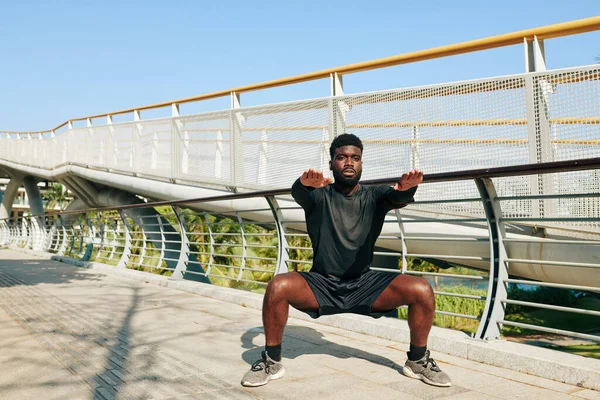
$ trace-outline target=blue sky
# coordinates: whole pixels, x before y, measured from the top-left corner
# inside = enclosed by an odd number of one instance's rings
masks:
[[[600,5],[597,0],[494,1],[348,1],[343,2],[262,0],[254,1],[67,1],[0,1],[0,130],[32,131],[49,129],[69,119],[161,102],[312,71],[520,30],[599,15]],[[523,45],[349,75],[343,79],[346,93],[396,88],[524,72]],[[600,31],[546,41],[547,64],[550,69],[592,64],[600,53]],[[318,81],[242,95],[242,106],[325,96],[329,94],[328,81]],[[229,98],[181,107],[185,113],[229,107]]]

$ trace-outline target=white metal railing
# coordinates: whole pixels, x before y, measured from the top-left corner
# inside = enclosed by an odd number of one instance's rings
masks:
[[[419,168],[429,173],[463,170],[475,167],[490,167],[596,157],[600,156],[600,66],[590,66],[452,83],[252,107],[243,107],[216,112],[113,124],[109,117],[106,124],[69,129],[59,134],[0,134],[0,164],[55,170],[76,166],[196,185],[208,184],[254,190],[289,186],[308,166],[328,170],[328,145],[339,132],[355,133],[365,141],[365,179],[387,178],[410,168]],[[531,196],[596,191],[599,177],[597,171],[578,174],[519,178],[500,182],[496,188],[501,196]],[[569,218],[599,215],[599,204],[571,198],[557,210],[558,202],[527,199],[506,205],[515,215],[557,217],[566,211]],[[477,197],[476,190],[458,182],[452,189],[456,197]],[[419,193],[421,200],[438,199],[441,185],[433,185]],[[437,209],[457,210],[450,205],[438,205]]]
[[[576,291],[582,296],[599,296],[600,283],[595,272],[600,268],[598,262],[581,262],[566,257],[571,252],[584,247],[592,254],[600,244],[600,233],[589,239],[546,240],[535,237],[515,239],[506,234],[519,219],[505,214],[503,204],[514,199],[498,196],[495,189],[498,182],[507,178],[600,170],[600,158],[570,162],[533,164],[501,168],[427,175],[421,188],[442,183],[471,182],[479,193],[479,198],[419,201],[402,210],[390,212],[384,224],[397,227],[396,231],[379,237],[378,245],[385,241],[400,242],[400,251],[376,251],[377,257],[392,259],[396,267],[373,265],[372,269],[434,278],[436,298],[462,299],[480,304],[471,315],[445,309],[441,300],[436,315],[476,321],[476,338],[493,339],[501,335],[503,327],[511,326],[600,341],[597,333],[547,326],[535,321],[514,320],[504,312],[509,305],[587,315],[590,319],[600,317],[600,311],[576,304],[568,306],[511,298],[511,287],[519,286],[554,288],[566,291]],[[175,279],[188,279],[261,292],[275,274],[296,270],[308,270],[312,262],[312,250],[304,228],[295,229],[305,221],[292,220],[289,214],[299,206],[280,206],[281,202],[289,203],[289,189],[273,191],[227,195],[210,198],[125,206],[117,209],[103,209],[0,220],[0,243],[110,264],[118,268],[133,268],[171,276]],[[519,279],[511,274],[514,263],[543,264],[552,268],[566,268],[572,275],[592,271],[588,284],[578,285]],[[406,234],[406,224],[428,225],[432,221],[444,222],[450,219],[465,224],[473,224],[487,228],[488,235],[482,236],[446,235],[442,237],[431,234],[419,236]],[[409,210],[433,203],[454,204],[467,203],[481,210],[480,216],[417,216]],[[516,259],[510,257],[505,245],[511,241],[560,247],[566,255],[560,257],[550,252],[551,259],[524,258]],[[242,198],[264,198],[264,208],[216,214],[201,210],[202,204]],[[487,266],[487,271],[462,273],[458,270],[422,271],[414,265],[414,260],[444,260],[449,264],[476,260]],[[463,250],[448,252],[443,246],[433,246],[428,254],[410,251],[416,241],[451,242]],[[444,282],[449,279],[479,285],[479,290],[465,293]],[[488,254],[476,255],[469,252],[468,242],[488,242]],[[536,195],[543,200],[577,198],[582,194]],[[271,213],[271,221],[254,221],[245,216],[259,212]],[[557,218],[526,217],[546,226]],[[198,209],[180,208],[182,203],[198,203]],[[584,217],[578,221],[598,223],[599,217]],[[599,199],[600,192],[592,196]]]

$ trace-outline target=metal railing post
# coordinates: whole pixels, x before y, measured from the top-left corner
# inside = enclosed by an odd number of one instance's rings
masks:
[[[215,154],[214,177],[220,179],[222,178],[223,162],[223,156],[224,152],[223,147],[223,137],[222,130],[218,130],[215,145]]]
[[[171,206],[177,218],[179,225],[180,229],[181,243],[180,251],[178,261],[174,270],[172,274],[172,279],[184,279],[187,268],[187,264],[189,261],[189,255],[190,247],[188,235],[188,230],[184,215],[181,210],[178,206]]]
[[[51,249],[53,242],[53,238],[55,234],[56,228],[55,223],[49,224],[49,217],[45,216],[41,216],[43,223],[44,231],[44,235],[43,242],[41,247],[43,252],[47,252]]]
[[[289,272],[287,266],[289,259],[289,248],[286,235],[286,229],[282,221],[284,221],[283,215],[281,209],[275,196],[266,196],[265,198],[267,201],[272,212],[277,231],[278,247],[277,263],[275,271],[275,275]]]
[[[172,182],[176,182],[176,180],[182,178],[182,167],[181,150],[180,131],[181,121],[177,119],[180,115],[179,105],[174,102],[171,106],[171,122],[170,126],[171,132],[170,136],[171,144],[170,164],[171,170]]]
[[[147,243],[148,239],[146,233],[146,232],[143,226],[144,222],[144,216],[140,216],[139,220],[142,224],[138,224],[138,228],[141,230],[142,236],[142,246],[140,250],[138,261],[138,267],[142,268],[144,267],[143,263],[145,262],[146,257]]]
[[[408,264],[406,254],[408,253],[407,244],[405,238],[405,234],[404,225],[402,222],[402,217],[399,209],[396,209],[395,212],[396,217],[398,222],[402,247],[402,273],[405,274],[407,270]]]
[[[69,248],[66,253],[67,254],[70,256],[73,254],[75,246],[75,240],[76,230],[74,226],[72,221],[69,221],[70,233],[70,244]]]
[[[244,270],[246,265],[247,247],[247,242],[245,234],[244,226],[244,222],[239,212],[237,212],[237,218],[240,225],[240,230],[242,242],[242,255],[240,269],[238,274],[237,281],[238,281],[242,278]]]
[[[213,262],[214,264],[214,257],[215,251],[214,247],[215,243],[212,228],[211,222],[208,214],[204,213],[204,216],[207,223],[207,228],[209,235],[210,248],[209,253],[209,259],[205,274],[206,278],[210,274],[212,267]]]
[[[40,224],[40,217],[36,215],[30,217],[30,229],[28,233],[30,237],[28,241],[29,248],[35,251],[39,251],[41,238],[42,236]]]
[[[124,235],[124,245],[122,254],[120,259],[116,266],[120,268],[126,268],[128,262],[130,258],[131,254],[132,237],[131,235],[129,223],[125,214],[123,211],[118,211],[119,214],[123,223]]]
[[[106,161],[104,167],[110,170],[117,166],[118,162],[118,153],[117,147],[114,142],[115,134],[115,129],[112,125],[113,123],[111,115],[106,115],[106,123],[108,127],[109,131],[108,140],[108,144],[107,146],[109,150],[109,154],[106,158]]]
[[[134,173],[138,173],[141,169],[141,137],[143,129],[143,124],[139,122],[141,122],[141,118],[139,110],[134,110],[133,115],[134,113],[134,136],[134,142],[131,149],[132,153],[131,158],[131,168],[133,169]]]
[[[334,98],[336,97],[344,95],[343,86],[343,79],[341,75],[336,72],[330,74],[330,92],[331,96],[329,104],[329,117],[330,121],[329,126],[329,133],[333,136],[330,140],[346,132],[346,113],[349,109],[349,107],[344,101]]]
[[[27,218],[23,217],[21,234],[22,238],[21,240],[25,243],[23,247],[30,248],[32,248],[32,239],[33,241],[32,234],[32,226],[31,219],[32,217]]]
[[[106,260],[112,260],[114,256],[116,249],[116,228],[113,223],[110,219],[104,223],[104,229],[107,245],[110,249],[107,255]],[[109,239],[109,235],[113,235],[110,237]]]
[[[230,124],[230,152],[231,174],[231,185],[235,192],[237,187],[244,184],[244,164],[241,125],[245,120],[244,116],[235,110],[240,108],[240,94],[235,92],[230,93],[231,99]]]
[[[508,275],[506,260],[507,256],[503,240],[505,236],[505,232],[501,220],[502,212],[492,180],[488,178],[476,178],[475,182],[480,193],[487,220],[490,240],[490,266],[487,299],[478,329],[476,335],[477,338],[485,340],[494,340],[500,338],[501,331],[501,327],[498,321],[504,320],[505,309],[503,303],[507,298],[507,288],[504,282]]]
[[[17,236],[18,234],[17,225],[18,221],[14,218],[10,220],[9,227],[9,243],[13,245],[16,243]]]
[[[105,244],[108,240],[107,236],[106,223],[103,222],[101,218],[100,213],[97,217],[99,233],[100,241],[98,248],[97,255],[96,257],[100,256],[101,254],[104,250]]]
[[[262,185],[267,183],[267,177],[268,155],[268,133],[266,129],[263,129],[261,135],[259,149],[258,166],[257,183]]]
[[[158,268],[162,268],[162,263],[164,259],[165,255],[166,238],[163,226],[163,222],[161,214],[157,214],[156,217],[158,224],[158,228],[160,229],[161,241],[161,245],[159,257],[157,265]]]
[[[81,258],[82,261],[89,261],[93,252],[94,245],[95,239],[95,230],[93,225],[90,219],[88,214],[86,212],[85,217],[85,222],[88,227],[87,243],[86,244],[85,251]],[[81,243],[83,244],[84,237],[83,232],[83,225],[82,227]]]
[[[62,240],[61,241],[60,246],[57,250],[57,254],[61,256],[65,255],[65,254],[67,250],[67,245],[69,237],[68,236],[66,227],[63,219],[62,216],[58,216],[58,221],[60,222],[61,230],[61,236]]]
[[[0,221],[0,244],[4,244],[8,243],[9,232],[7,224],[5,220],[1,220],[3,221]]]

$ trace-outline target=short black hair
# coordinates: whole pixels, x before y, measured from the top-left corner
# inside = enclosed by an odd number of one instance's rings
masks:
[[[330,148],[330,152],[331,160],[335,159],[334,158],[336,149],[345,146],[354,146],[359,148],[362,154],[363,146],[362,142],[356,135],[344,133],[336,137],[332,142]]]

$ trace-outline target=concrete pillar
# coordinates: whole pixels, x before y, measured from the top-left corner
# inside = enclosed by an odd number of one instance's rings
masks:
[[[29,201],[31,215],[40,215],[44,214],[44,209],[41,194],[37,185],[37,181],[34,177],[28,176],[23,181],[23,182]]]
[[[86,179],[75,176],[71,176],[69,177],[65,177],[61,180],[61,184],[70,189],[79,198],[86,204],[87,208],[96,208],[101,206],[96,200],[98,196],[98,191],[94,185]]]
[[[6,218],[10,218],[12,214],[12,206],[15,198],[22,183],[22,180],[17,178],[11,178],[4,193],[2,197],[2,202],[0,206],[0,219]]]
[[[33,250],[45,250],[43,247],[46,241],[46,233],[45,220],[41,216],[45,212],[40,191],[37,185],[37,179],[31,176],[24,177],[23,183],[29,200],[30,212],[32,216],[40,216],[40,217],[32,217],[30,221],[30,229],[32,229],[33,233],[30,238],[31,242],[29,244]]]

